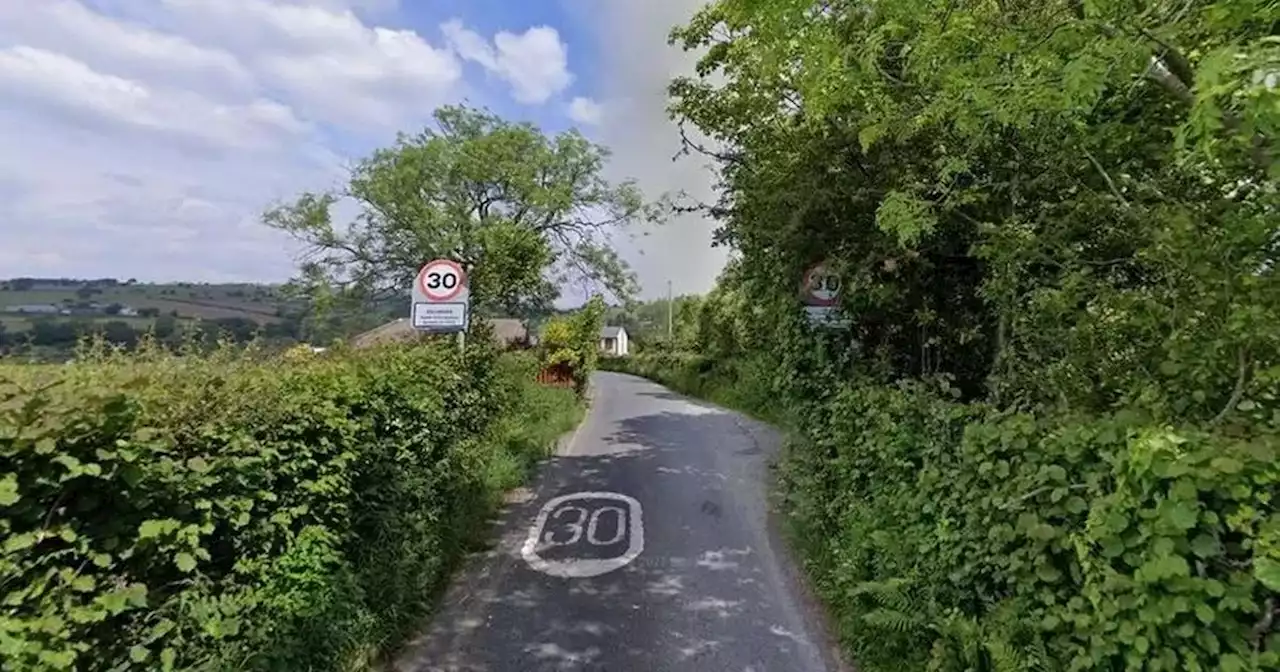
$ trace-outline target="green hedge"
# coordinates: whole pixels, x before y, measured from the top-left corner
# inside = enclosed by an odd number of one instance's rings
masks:
[[[1280,471],[1275,438],[1235,439],[1190,428],[1153,426],[1139,417],[1120,413],[1104,417],[1038,416],[955,402],[947,389],[869,387],[848,383],[830,401],[793,403],[795,433],[782,471],[788,509],[809,572],[837,620],[844,644],[862,670],[1260,670],[1280,667],[1280,635],[1267,633],[1280,588],[1280,517],[1275,507]],[[768,377],[708,378],[717,366],[694,356],[665,355],[609,364],[692,391],[756,386],[755,399],[769,386]]]
[[[463,359],[452,347],[420,346],[261,361],[246,356],[116,358],[62,367],[0,367],[0,670],[250,669],[271,670],[362,669],[418,626],[453,562],[474,538],[503,488],[513,486],[556,436],[573,425],[580,410],[572,394],[535,385],[536,361],[473,346]]]
[[[654,380],[682,393],[706,399],[727,407],[737,409],[767,421],[783,423],[786,409],[777,403],[777,399],[767,382],[777,369],[758,359],[748,359],[723,361],[697,354],[676,351],[656,350],[633,356],[615,357],[602,357],[597,365],[600,370],[626,373]]]

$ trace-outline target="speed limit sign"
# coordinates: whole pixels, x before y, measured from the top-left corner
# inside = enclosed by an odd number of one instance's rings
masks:
[[[455,262],[445,259],[441,259],[430,262],[421,269],[417,277],[417,282],[420,288],[429,301],[443,302],[453,300],[466,288],[466,275],[461,266]]]
[[[838,307],[842,291],[841,276],[825,262],[808,268],[801,281],[800,298],[810,323],[816,326],[829,327],[847,326],[847,321],[842,318]]]
[[[425,264],[418,273],[414,282],[411,307],[413,327],[418,330],[439,333],[466,331],[469,315],[469,290],[467,274],[460,264],[450,259],[436,259]]]

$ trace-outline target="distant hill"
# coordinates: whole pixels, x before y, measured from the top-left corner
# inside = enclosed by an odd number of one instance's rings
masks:
[[[277,286],[256,284],[140,283],[133,280],[56,278],[15,278],[0,281],[0,319],[10,331],[27,329],[34,318],[66,317],[143,322],[165,315],[182,320],[222,320],[238,318],[266,325],[282,320],[290,307]]]

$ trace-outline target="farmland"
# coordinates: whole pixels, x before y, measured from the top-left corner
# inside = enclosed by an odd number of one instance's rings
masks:
[[[10,332],[29,329],[35,319],[47,316],[48,305],[58,309],[62,318],[71,316],[102,321],[121,320],[135,327],[147,328],[160,314],[187,321],[242,318],[260,324],[279,322],[285,303],[277,287],[267,285],[179,283],[158,284],[111,280],[39,279],[0,280],[0,320]]]

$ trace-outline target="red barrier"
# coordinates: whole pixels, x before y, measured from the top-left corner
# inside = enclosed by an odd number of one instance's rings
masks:
[[[561,364],[541,369],[538,373],[536,379],[538,383],[545,385],[557,387],[572,387],[574,383],[571,369],[566,365]]]

